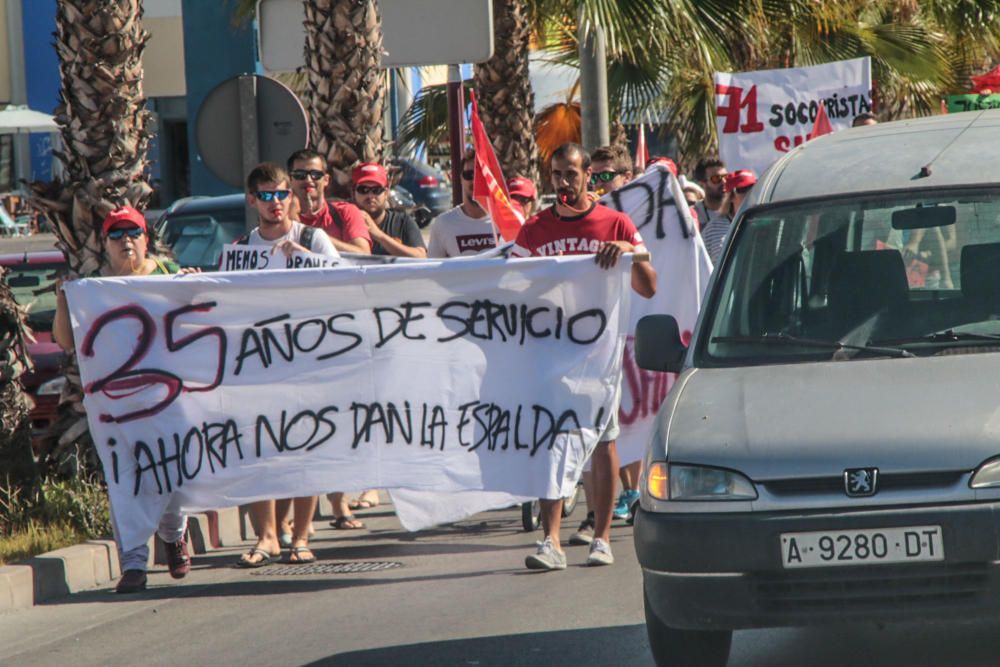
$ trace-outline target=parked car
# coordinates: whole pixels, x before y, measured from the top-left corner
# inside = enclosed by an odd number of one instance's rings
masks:
[[[156,224],[156,231],[161,242],[172,250],[178,262],[184,267],[197,267],[207,271],[214,271],[218,266],[224,245],[234,242],[245,233],[245,196],[240,194],[212,197],[195,197],[179,200],[166,209]]]
[[[6,281],[19,305],[30,305],[27,322],[34,334],[35,342],[28,342],[28,352],[34,368],[22,375],[21,382],[26,392],[33,398],[35,405],[30,415],[33,439],[40,437],[56,419],[60,393],[65,383],[65,378],[62,374],[63,351],[52,339],[51,334],[56,302],[53,284],[56,277],[66,270],[66,261],[62,253],[56,250],[4,254],[0,255],[0,265],[8,270]]]
[[[426,207],[431,213],[433,217],[453,207],[451,186],[447,177],[439,170],[422,161],[411,158],[395,158],[390,163],[401,170],[401,176],[398,185],[406,189],[412,196],[417,205]]]
[[[637,330],[637,362],[646,369],[681,373],[660,411],[644,465],[644,486],[633,534],[643,577],[647,631],[657,665],[726,665],[733,629],[843,622],[973,618],[1000,611],[1000,441],[997,418],[1000,360],[1000,158],[992,149],[1000,122],[1000,109],[893,122],[841,131],[812,140],[782,157],[761,177],[736,217],[689,348],[684,346],[675,320],[663,314],[642,319]]]

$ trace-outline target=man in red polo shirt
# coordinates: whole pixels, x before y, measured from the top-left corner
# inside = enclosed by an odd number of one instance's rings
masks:
[[[645,251],[644,241],[628,215],[596,203],[587,196],[587,187],[592,174],[590,158],[582,146],[570,143],[558,148],[551,157],[551,181],[556,194],[556,203],[538,213],[522,227],[511,250],[511,257],[594,254],[597,264],[605,270],[614,267],[625,253]],[[610,529],[619,464],[615,443],[618,433],[618,403],[617,398],[611,410],[611,418],[592,455],[594,530],[587,565],[609,565],[614,561],[610,546]],[[541,518],[546,536],[536,553],[528,556],[524,562],[529,569],[558,570],[566,568],[566,558],[560,546],[559,532],[563,499],[541,499]],[[649,261],[635,261],[631,268],[631,286],[641,297],[650,298],[655,294],[657,274]]]
[[[347,202],[327,202],[325,194],[330,179],[325,158],[313,150],[303,148],[293,153],[287,160],[292,189],[300,206],[299,220],[304,224],[324,230],[331,239],[338,252],[371,254],[372,243],[364,215],[354,204]]]

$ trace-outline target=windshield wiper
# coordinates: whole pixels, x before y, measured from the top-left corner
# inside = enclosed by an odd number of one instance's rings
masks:
[[[966,341],[1000,341],[1000,334],[977,333],[971,332],[957,332],[952,329],[948,329],[943,331],[917,336],[888,339],[873,341],[873,343],[894,345],[901,344],[918,342],[939,343],[968,342]]]
[[[868,345],[854,345],[832,340],[802,338],[783,333],[765,333],[760,336],[719,336],[711,339],[711,343],[728,343],[747,344],[772,343],[829,349],[834,350],[849,350],[874,353],[899,358],[916,356],[907,350],[895,347],[887,347]]]

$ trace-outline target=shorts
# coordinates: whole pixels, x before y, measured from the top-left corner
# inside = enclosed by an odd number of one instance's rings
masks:
[[[618,438],[620,431],[619,415],[621,396],[621,383],[618,384],[612,403],[612,413],[605,429],[601,434],[598,440],[598,444],[614,441]]]

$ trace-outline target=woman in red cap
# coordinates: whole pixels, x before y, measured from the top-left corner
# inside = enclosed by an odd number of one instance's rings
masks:
[[[182,269],[173,261],[149,255],[149,240],[145,218],[139,211],[129,206],[122,206],[111,211],[104,219],[101,228],[102,239],[109,264],[101,275],[106,276],[133,276],[197,272],[199,269]],[[186,516],[173,512],[165,512],[160,519],[157,534],[164,543],[170,575],[176,579],[183,578],[191,570],[190,559],[184,536],[186,529]],[[119,544],[119,557],[122,576],[115,589],[119,593],[135,593],[145,589],[147,581],[146,572],[148,557],[148,545],[122,552]],[[67,353],[74,350],[73,336],[62,279],[56,282],[57,304],[52,333],[54,339]]]

